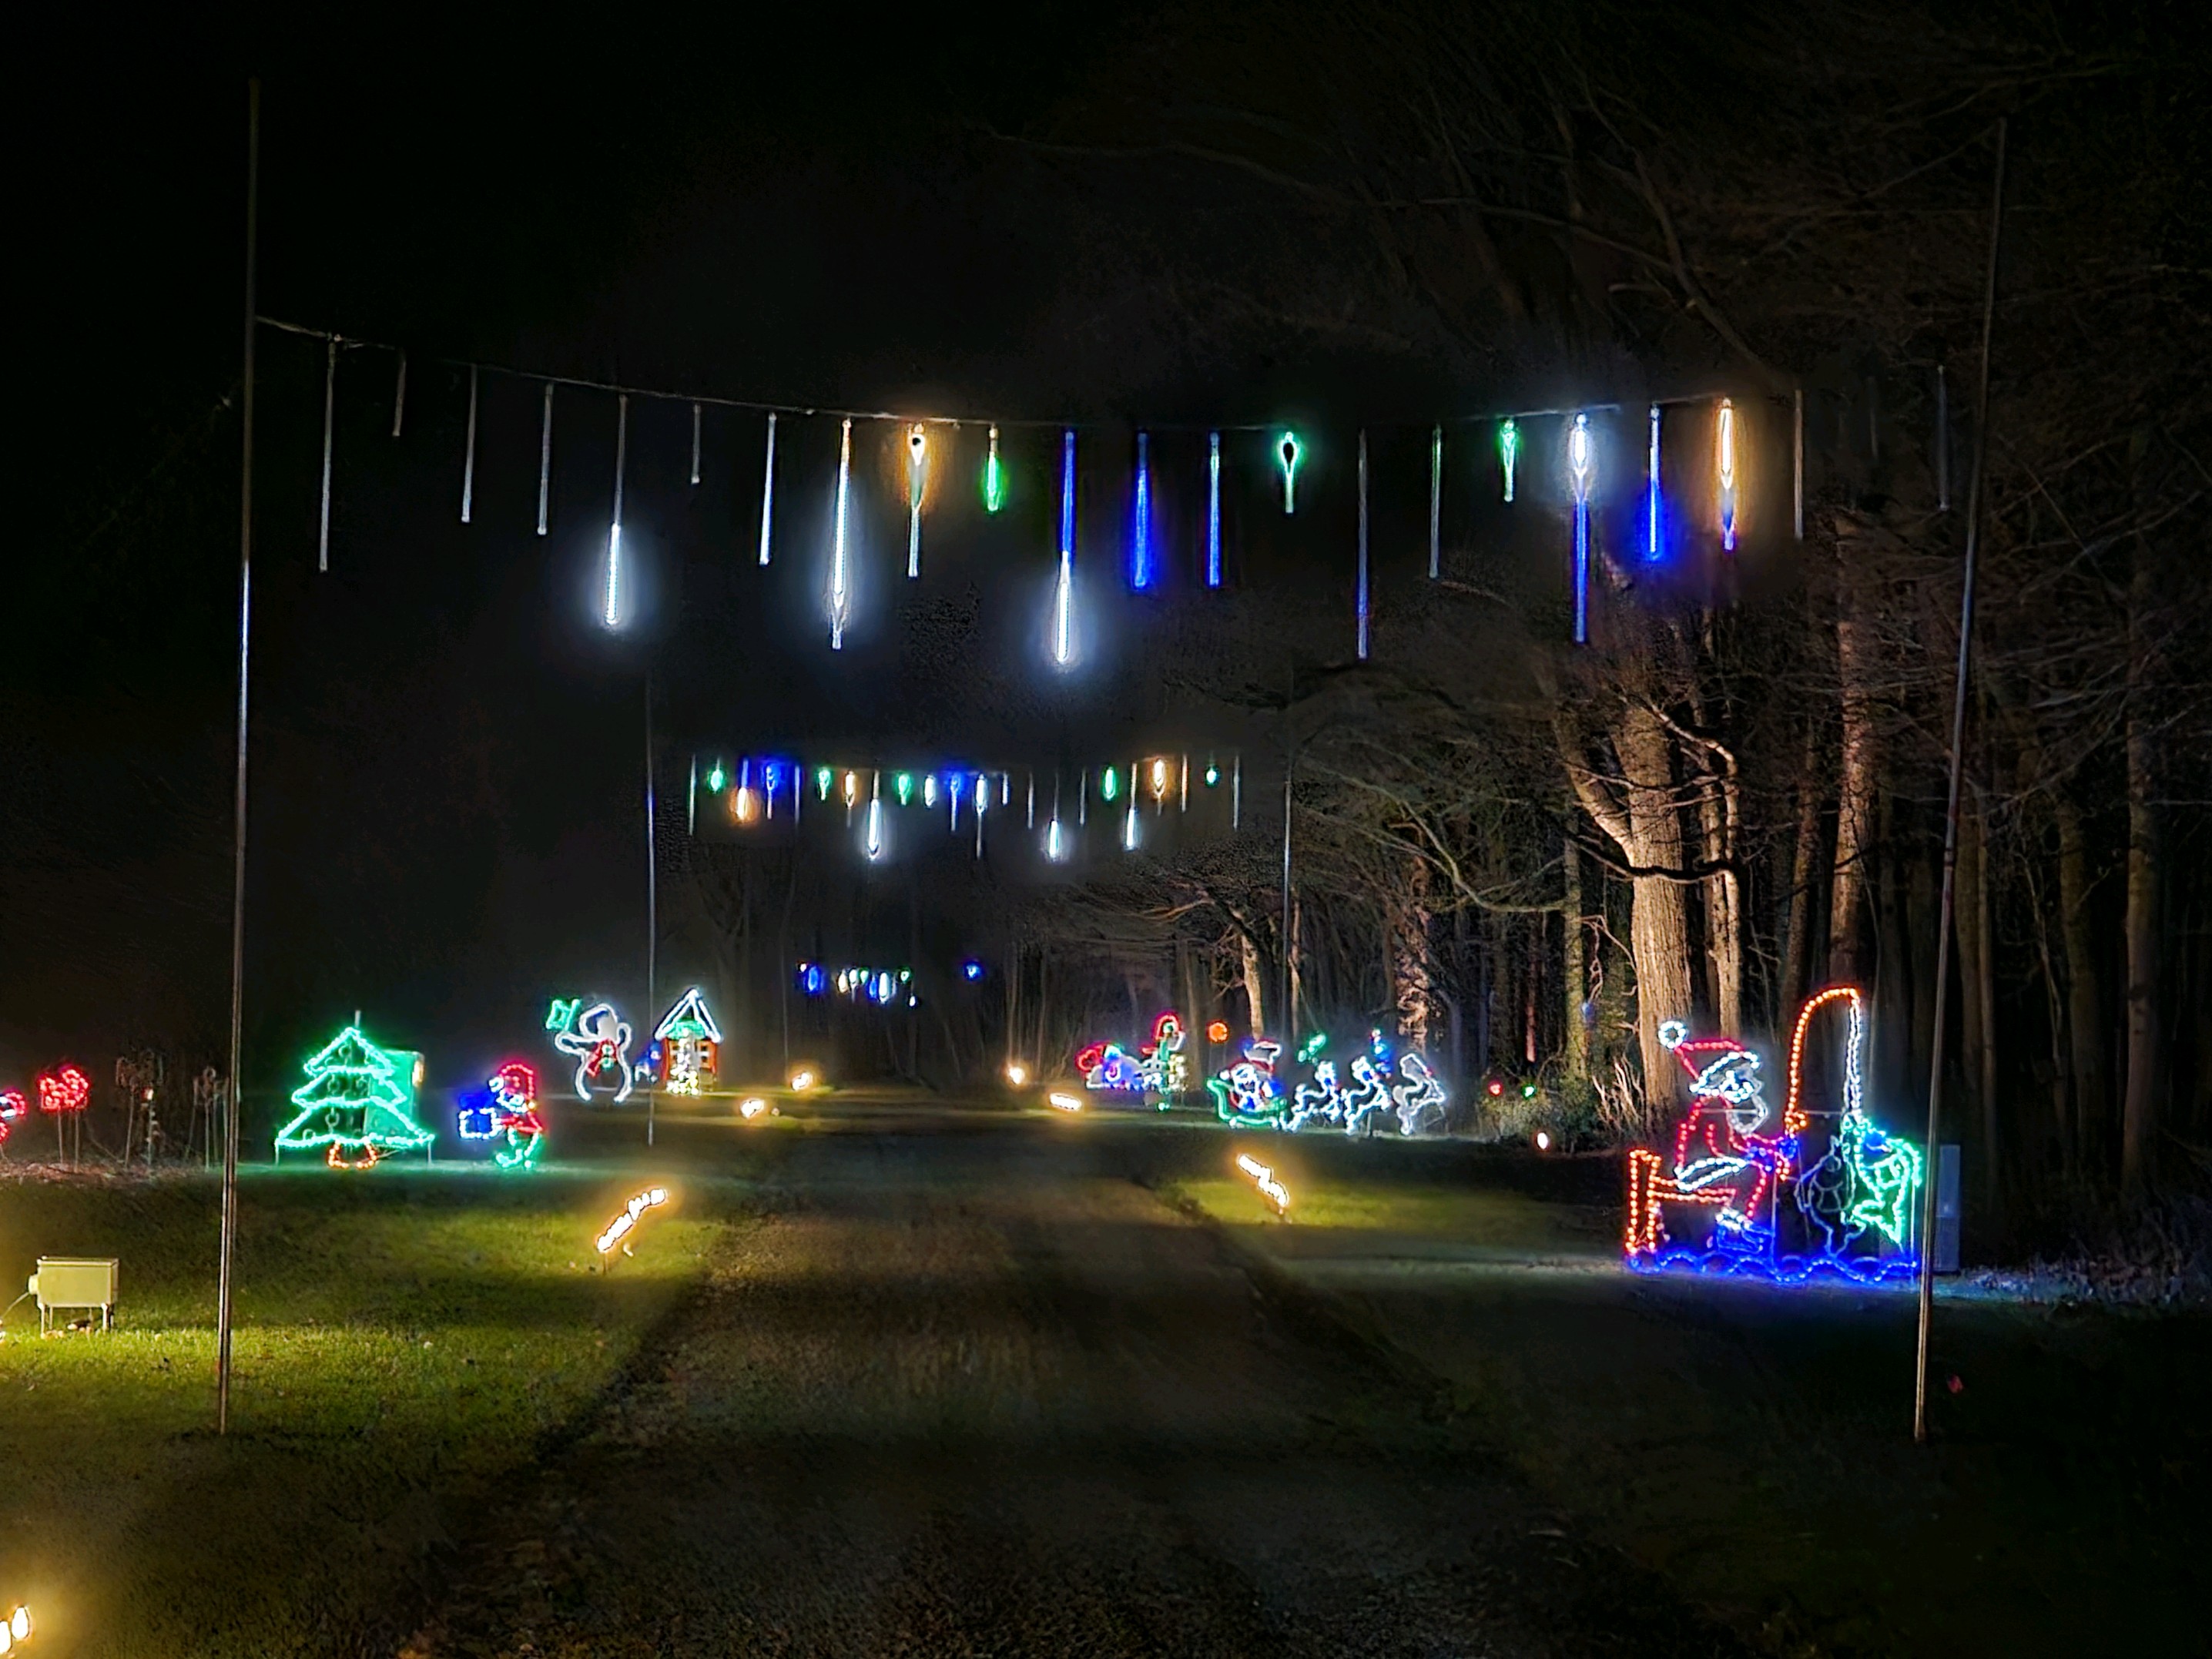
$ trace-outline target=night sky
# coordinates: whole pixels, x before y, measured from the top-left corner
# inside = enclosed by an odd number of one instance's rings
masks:
[[[548,992],[585,984],[642,1000],[642,726],[650,668],[665,793],[696,750],[1021,767],[1267,739],[1237,702],[1263,702],[1294,669],[1347,656],[1351,434],[1359,420],[1421,422],[1437,410],[1444,363],[1420,341],[1380,351],[1283,322],[1326,289],[1328,260],[1268,193],[1185,164],[1074,157],[1010,137],[1079,128],[1142,80],[1161,21],[1140,9],[1078,8],[890,27],[801,22],[785,38],[580,14],[476,33],[141,40],[128,63],[91,38],[57,46],[27,212],[44,253],[18,456],[31,502],[10,628],[0,1071],[141,1042],[214,1054],[226,1018],[245,76],[264,78],[262,313],[410,349],[404,431],[391,438],[393,356],[349,349],[339,365],[331,573],[314,572],[321,344],[262,331],[249,933],[249,1079],[285,1073],[298,1043],[360,1006],[377,1028],[430,1049],[526,1042]],[[718,396],[1002,420],[1013,492],[998,520],[974,503],[983,429],[963,428],[926,523],[924,582],[906,586],[895,426],[856,430],[857,622],[847,652],[826,651],[819,596],[837,425],[786,417],[779,445],[776,566],[754,568],[763,425],[757,416],[709,410],[694,490],[686,405],[633,401],[625,518],[640,585],[636,625],[612,638],[592,622],[613,469],[614,398],[559,393],[550,536],[534,531],[539,383],[483,377],[473,524],[459,523],[467,376],[443,357]],[[1294,422],[1310,434],[1298,521],[1273,513],[1265,434],[1229,434],[1226,495],[1232,585],[1267,580],[1241,611],[1195,593],[1206,424]],[[1052,561],[1059,419],[1087,420],[1082,493],[1091,649],[1085,672],[1057,682],[1037,658]],[[1133,601],[1115,582],[1134,424],[1152,426],[1167,591]],[[1425,510],[1425,434],[1412,425],[1376,435],[1377,535],[1411,546]],[[991,949],[990,919],[965,873],[926,884],[942,949]],[[801,898],[833,932],[861,874],[844,866]],[[663,985],[686,969],[684,939],[664,937]]]

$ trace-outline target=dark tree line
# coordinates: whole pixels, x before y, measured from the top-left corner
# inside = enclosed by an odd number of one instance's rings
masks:
[[[1505,407],[1725,393],[1744,411],[1751,522],[1738,556],[1723,556],[1698,494],[1711,441],[1688,437],[1682,544],[1663,574],[1643,568],[1616,525],[1601,561],[1592,644],[1565,645],[1557,562],[1532,570],[1523,532],[1491,518],[1455,526],[1443,580],[1387,615],[1377,663],[1352,669],[1252,593],[1244,620],[1310,666],[1279,728],[1298,743],[1299,883],[1285,941],[1271,828],[1206,859],[1164,862],[1039,919],[1054,938],[1094,939],[1112,915],[1207,951],[1217,985],[1270,1027],[1386,1020],[1425,1038],[1469,1079],[1493,1066],[1543,1071],[1621,1133],[1649,1127],[1674,1091],[1656,1026],[1674,1016],[1771,1038],[1811,988],[1848,978],[1869,988],[1882,1111],[1917,1123],[1933,1046],[1942,806],[1998,119],[2009,120],[2009,173],[1990,367],[1979,599],[1959,849],[1949,1122],[1985,1195],[2024,1218],[2058,1197],[2145,1190],[2203,1166],[2212,1121],[2212,884],[2207,884],[2208,408],[2212,203],[2204,185],[2204,27],[2179,9],[1726,9],[1697,21],[1632,8],[1401,6],[1200,15],[1023,138],[1047,166],[1181,179],[1193,204],[1156,230],[1159,289],[1197,339],[1263,323],[1306,344],[1433,369]],[[1225,702],[1264,702],[1265,669],[1224,647],[1201,688]],[[1805,465],[1801,541],[1789,456],[1801,399]],[[1177,252],[1193,233],[1238,250],[1206,267]],[[1296,1013],[1267,1009],[1286,951]]]

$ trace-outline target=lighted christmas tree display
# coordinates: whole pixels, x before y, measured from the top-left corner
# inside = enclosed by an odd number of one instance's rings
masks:
[[[369,1041],[357,1026],[349,1026],[303,1066],[310,1080],[291,1094],[300,1113],[277,1133],[276,1145],[280,1151],[327,1147],[326,1159],[333,1168],[368,1168],[387,1152],[419,1149],[434,1139],[413,1119],[412,1055],[402,1062]]]

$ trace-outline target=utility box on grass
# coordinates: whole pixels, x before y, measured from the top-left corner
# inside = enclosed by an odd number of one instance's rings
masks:
[[[103,1329],[110,1328],[117,1293],[119,1263],[116,1259],[40,1258],[27,1288],[36,1297],[40,1316],[42,1336],[49,1329],[53,1312],[78,1310],[95,1310],[100,1313]]]

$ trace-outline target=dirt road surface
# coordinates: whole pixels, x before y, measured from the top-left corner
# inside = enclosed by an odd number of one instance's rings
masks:
[[[1255,1285],[1218,1236],[1128,1178],[1109,1144],[1034,1121],[914,1118],[830,1122],[770,1138],[763,1217],[733,1229],[699,1295],[662,1329],[622,1390],[495,1512],[482,1516],[437,1612],[405,1650],[411,1656],[842,1655],[1725,1655],[1735,1644],[1650,1577],[1542,1510],[1478,1440],[1326,1314]]]

